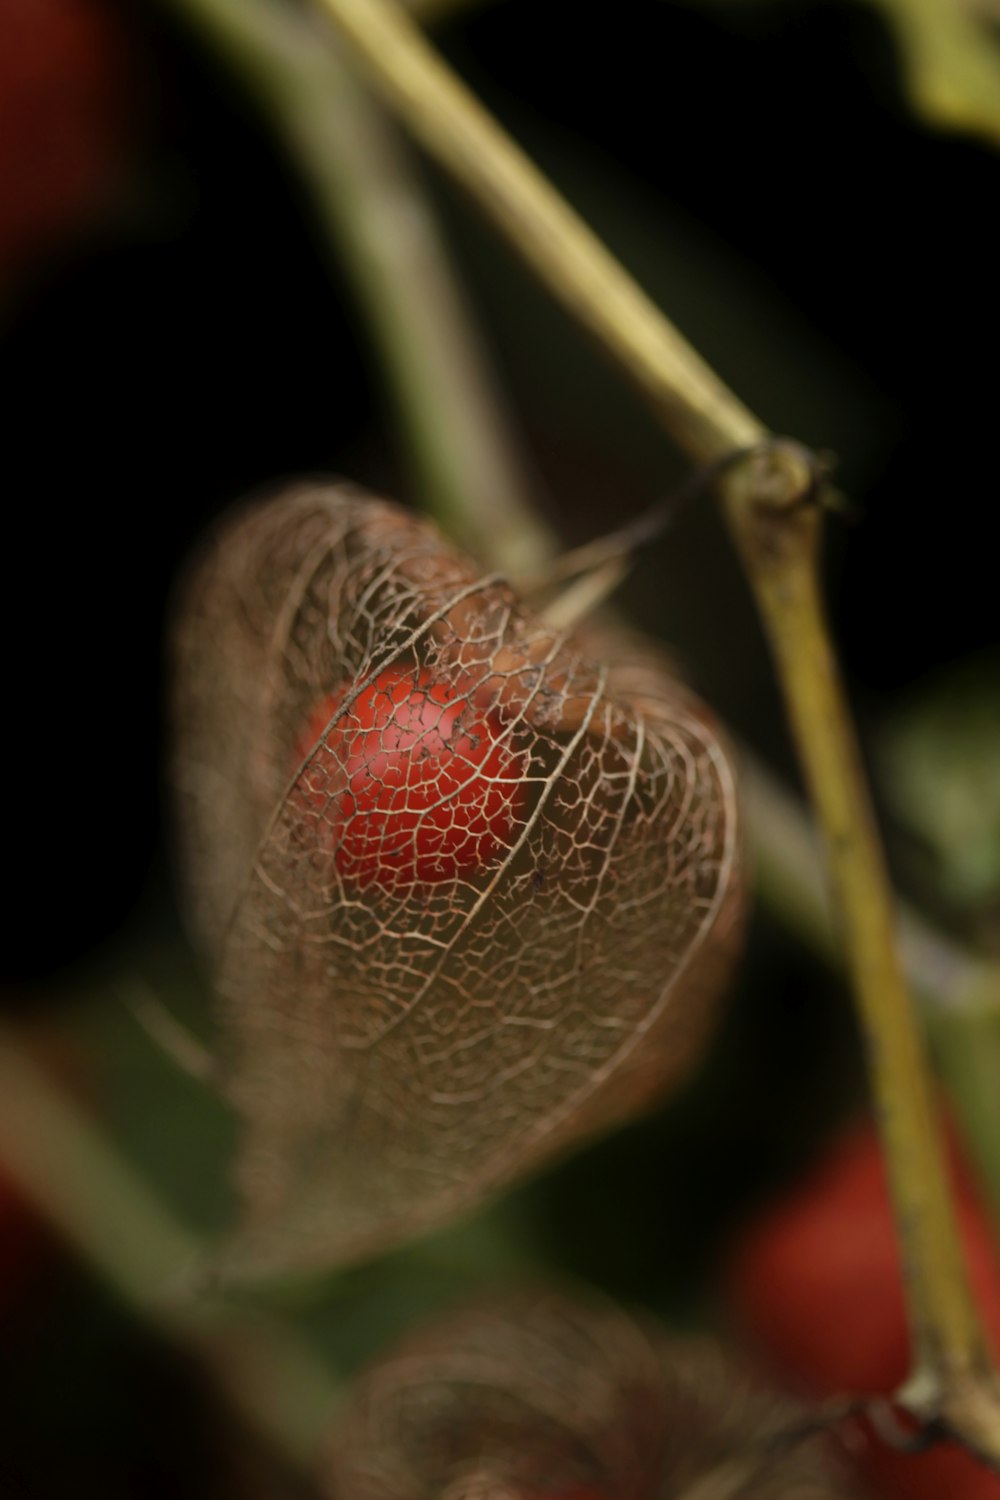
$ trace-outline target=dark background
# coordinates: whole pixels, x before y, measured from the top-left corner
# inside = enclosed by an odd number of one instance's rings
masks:
[[[5,916],[0,965],[8,1005],[34,1015],[65,1016],[80,989],[135,956],[180,945],[162,786],[162,652],[171,580],[206,524],[248,490],[287,475],[327,471],[416,498],[363,328],[291,161],[230,73],[160,7],[119,6],[115,13],[129,50],[119,161],[100,210],[10,274],[2,308],[0,482],[5,500]],[[830,525],[827,552],[831,610],[866,741],[925,673],[996,643],[996,204],[1000,199],[1000,159],[973,141],[940,134],[911,115],[888,28],[867,4],[627,1],[590,9],[570,0],[505,0],[438,29],[449,57],[741,396],[774,428],[836,452],[861,521]],[[723,1230],[762,1186],[800,1163],[861,1087],[858,1050],[839,986],[761,917],[729,1019],[702,1084],[666,1115],[597,1147],[526,1191],[527,1214],[555,1266],[682,1316],[690,1313]],[[678,481],[686,470],[624,384],[426,163],[424,169],[467,277],[548,518],[573,542],[608,530]],[[73,1493],[103,1495],[215,1493],[201,1402],[171,1355],[137,1351],[95,1291],[60,1302],[61,1398],[53,1418],[51,1365],[16,1383],[20,1410],[63,1432],[71,1456],[131,1430],[124,1454],[77,1470]],[[780,707],[745,588],[717,518],[706,500],[641,562],[628,596],[635,618],[676,647],[694,682],[744,738],[794,780]],[[67,1473],[52,1455],[25,1495],[67,1494]],[[163,1410],[187,1435],[179,1449],[135,1411]],[[93,1365],[120,1372],[80,1408]]]

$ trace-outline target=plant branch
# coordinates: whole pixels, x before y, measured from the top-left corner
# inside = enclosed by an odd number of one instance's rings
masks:
[[[296,163],[310,187],[328,236],[352,283],[388,385],[423,499],[445,528],[474,553],[489,545],[497,567],[515,572],[552,545],[551,535],[523,498],[527,486],[488,366],[407,150],[391,122],[342,61],[334,38],[299,9],[262,0],[170,0],[222,53],[263,103],[291,148]]]
[[[713,462],[734,449],[759,444],[758,454],[726,471],[718,487],[771,643],[795,737],[824,835],[842,934],[866,1039],[904,1257],[915,1364],[903,1394],[911,1409],[928,1419],[942,1420],[974,1450],[1000,1466],[1000,1395],[968,1287],[948,1188],[927,1060],[895,943],[891,895],[852,727],[820,601],[817,566],[819,527],[814,459],[797,445],[769,440],[761,424],[725,387],[398,10],[378,0],[317,0],[352,45],[362,65],[414,134],[475,198],[552,292],[602,343],[645,393],[670,434],[695,463]]]

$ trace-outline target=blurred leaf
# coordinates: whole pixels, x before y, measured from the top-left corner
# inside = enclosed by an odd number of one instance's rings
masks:
[[[971,0],[873,0],[886,15],[900,44],[905,78],[915,110],[931,123],[949,130],[978,135],[996,148],[1000,148],[1000,38],[983,6]]]
[[[909,702],[896,711],[883,735],[879,759],[884,792],[902,826],[922,841],[933,857],[937,893],[961,911],[981,912],[1000,901],[1000,653],[987,651],[925,679],[910,695]]]

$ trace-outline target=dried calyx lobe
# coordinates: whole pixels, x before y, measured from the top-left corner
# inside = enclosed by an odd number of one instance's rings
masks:
[[[710,1339],[670,1337],[604,1301],[576,1299],[542,1288],[479,1300],[410,1336],[363,1375],[340,1416],[322,1478],[336,1500],[558,1500],[730,1500],[846,1500],[854,1492],[810,1429],[809,1412],[763,1386]]]
[[[175,633],[175,779],[192,923],[216,962],[227,1048],[227,1091],[245,1122],[239,1170],[248,1216],[231,1258],[246,1269],[351,1259],[437,1221],[567,1145],[637,1111],[683,1071],[709,1027],[714,994],[729,963],[740,906],[736,804],[731,771],[710,716],[671,676],[654,668],[595,664],[576,640],[551,632],[428,524],[355,490],[333,485],[295,488],[226,522],[186,583]]]

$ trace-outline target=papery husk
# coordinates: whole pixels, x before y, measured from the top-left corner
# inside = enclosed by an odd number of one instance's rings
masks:
[[[450,1313],[408,1337],[361,1376],[339,1418],[332,1442],[322,1461],[321,1483],[338,1500],[468,1500],[477,1497],[538,1500],[588,1496],[600,1500],[845,1500],[855,1491],[832,1453],[813,1433],[810,1411],[762,1384],[739,1359],[710,1338],[669,1336],[649,1321],[639,1322],[609,1302],[539,1288],[486,1297]]]
[[[592,661],[579,641],[536,620],[501,578],[485,574],[427,522],[346,485],[303,484],[225,520],[182,590],[174,639],[174,778],[191,923],[214,966],[221,1003],[224,1087],[244,1126],[237,1170],[246,1219],[226,1255],[232,1273],[353,1260],[436,1223],[575,1143],[646,1107],[687,1071],[710,1030],[716,999],[737,947],[742,899],[738,801],[730,759],[712,715],[667,672]],[[461,690],[471,723],[488,713],[525,774],[508,839],[480,869],[420,886],[358,889],[328,853],[347,779],[335,724],[300,765],[293,752],[303,724],[326,694],[339,694],[337,716],[349,714],[358,694],[392,663],[408,663]]]

